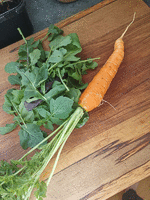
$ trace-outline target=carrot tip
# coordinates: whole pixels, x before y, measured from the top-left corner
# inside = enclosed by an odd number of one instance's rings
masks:
[[[120,38],[122,39],[130,26],[134,21],[135,19],[136,12],[134,12],[133,18],[129,25],[128,25],[123,33]]]

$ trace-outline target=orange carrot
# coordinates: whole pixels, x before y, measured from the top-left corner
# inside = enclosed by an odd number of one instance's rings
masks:
[[[79,102],[78,102],[80,106],[84,108],[87,112],[90,111],[99,106],[112,81],[115,76],[120,65],[124,57],[124,43],[122,39],[129,27],[133,22],[135,18],[135,12],[131,23],[128,25],[123,33],[120,38],[119,38],[115,41],[114,50],[110,57],[109,57],[107,61],[104,65],[89,84],[80,97]]]

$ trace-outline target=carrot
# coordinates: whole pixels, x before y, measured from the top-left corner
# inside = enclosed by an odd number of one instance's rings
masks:
[[[122,39],[129,27],[133,22],[135,18],[135,14],[137,13],[134,13],[133,19],[129,25],[126,28],[122,35],[115,41],[114,50],[113,52],[106,62],[100,70],[95,76],[88,86],[84,91],[80,97],[79,102],[78,102],[80,106],[86,110],[87,112],[90,111],[99,106],[112,81],[115,76],[120,65],[124,57],[124,43]]]

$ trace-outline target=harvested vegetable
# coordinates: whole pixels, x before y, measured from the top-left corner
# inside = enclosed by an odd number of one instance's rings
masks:
[[[21,130],[19,133],[22,147],[25,149],[29,147],[33,147],[23,157],[18,160],[11,160],[10,163],[1,160],[0,173],[0,199],[13,199],[28,200],[33,189],[36,188],[34,194],[37,199],[41,199],[46,196],[46,189],[53,175],[62,150],[68,138],[74,129],[81,127],[85,124],[88,119],[88,111],[92,110],[100,104],[106,92],[122,61],[124,53],[124,48],[122,39],[125,33],[134,20],[135,14],[133,20],[122,35],[115,43],[115,50],[104,66],[88,86],[82,83],[82,76],[88,68],[95,68],[97,65],[91,60],[82,61],[75,55],[82,50],[77,40],[76,35],[72,34],[68,37],[60,37],[61,30],[55,27],[51,27],[47,35],[51,41],[50,44],[50,52],[45,52],[42,48],[41,41],[34,42],[33,39],[28,41],[24,38],[26,44],[19,49],[19,57],[16,68],[16,63],[13,63],[6,65],[5,70],[9,73],[17,73],[16,77],[11,77],[10,79],[12,83],[20,83],[20,90],[16,90],[12,89],[8,91],[5,97],[5,102],[3,108],[8,114],[14,114],[14,123],[10,124],[5,127],[0,128],[1,134],[4,134],[14,129],[17,125],[21,125]],[[47,181],[45,182],[39,180],[40,176],[51,159],[56,153],[57,152],[55,163]],[[53,124],[60,125],[53,132],[46,137],[44,132],[39,127],[44,124],[48,128],[53,129]],[[37,102],[29,112],[23,105],[28,104]],[[41,151],[35,153],[29,160],[28,155],[38,148]],[[46,86],[50,81],[52,83],[48,90]],[[80,90],[86,87],[87,86],[82,95]],[[38,134],[38,141],[35,142],[36,134]],[[59,81],[54,79],[59,77]],[[70,85],[74,87],[71,90]],[[51,138],[52,138],[48,143],[46,142]],[[48,80],[50,76],[52,80]],[[30,112],[30,120],[28,116]]]
[[[10,132],[18,126],[22,127],[19,132],[20,144],[24,150],[31,146],[31,148],[35,146],[47,136],[46,132],[42,131],[41,126],[43,126],[47,129],[54,130],[54,125],[60,125],[71,115],[78,105],[79,96],[81,95],[81,91],[88,86],[82,82],[82,75],[85,74],[88,69],[94,69],[98,64],[92,60],[96,59],[90,58],[86,60],[80,60],[82,59],[76,55],[82,51],[82,49],[77,34],[73,33],[66,36],[62,36],[63,31],[57,27],[50,25],[47,36],[49,41],[50,51],[45,51],[42,46],[42,42],[45,38],[45,36],[42,40],[34,41],[34,37],[27,41],[24,37],[20,29],[18,29],[24,40],[25,44],[20,46],[18,53],[19,57],[17,61],[6,64],[5,71],[11,75],[8,77],[8,81],[13,85],[20,85],[20,89],[9,89],[5,95],[5,101],[2,109],[9,114],[14,115],[14,123],[8,124],[4,127],[0,127],[0,134],[3,135]]]
[[[132,21],[127,27],[123,34],[115,41],[114,50],[113,52],[104,65],[100,70],[89,84],[80,97],[79,101],[79,105],[85,109],[88,112],[99,106],[112,81],[115,76],[122,61],[124,57],[124,46],[123,37],[126,32],[131,24],[132,24],[135,18],[135,13]]]

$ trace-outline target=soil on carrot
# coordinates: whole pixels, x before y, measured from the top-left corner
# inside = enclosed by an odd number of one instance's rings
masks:
[[[2,14],[7,11],[8,11],[13,8],[17,6],[21,1],[22,0],[12,0],[2,3],[0,3],[0,14]]]

